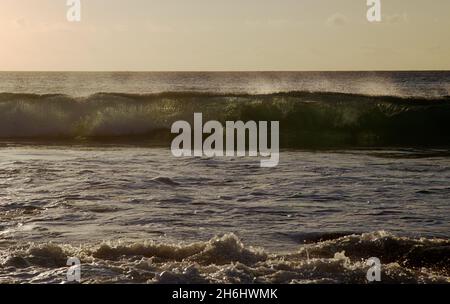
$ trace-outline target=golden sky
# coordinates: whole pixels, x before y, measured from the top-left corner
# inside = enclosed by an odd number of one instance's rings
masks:
[[[66,0],[0,0],[0,70],[125,70],[130,71],[229,70],[397,70],[450,69],[450,0],[382,0],[382,23],[369,23],[366,18],[367,7],[366,0],[124,0],[81,0],[82,8],[81,22],[69,23],[66,18],[67,9]]]

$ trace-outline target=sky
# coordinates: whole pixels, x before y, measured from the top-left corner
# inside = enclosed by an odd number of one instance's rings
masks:
[[[366,17],[368,7],[365,0],[129,0],[81,0],[81,22],[68,22],[66,16],[68,8],[65,0],[0,0],[0,70],[5,71],[173,71],[254,71],[369,70],[450,70],[450,0],[382,0],[382,21],[378,23],[369,23]]]

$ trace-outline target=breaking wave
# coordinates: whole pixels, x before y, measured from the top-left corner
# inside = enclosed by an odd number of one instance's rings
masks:
[[[86,97],[72,97],[67,95],[51,94],[47,95],[0,93],[0,138],[9,139],[86,139],[114,138],[157,139],[167,141],[171,139],[170,128],[173,122],[179,120],[193,121],[193,112],[202,112],[205,120],[280,121],[281,132],[280,137],[281,145],[285,147],[394,146],[447,146],[450,142],[450,96],[434,99],[360,95],[339,93],[297,92],[266,94],[221,94],[186,92],[170,92],[166,93],[140,95],[136,94],[99,93]]]
[[[87,283],[366,283],[366,274],[369,268],[365,262],[367,258],[378,257],[382,263],[382,283],[450,283],[450,241],[442,239],[415,239],[395,236],[382,231],[358,235],[349,235],[321,242],[302,245],[297,252],[287,253],[268,253],[263,250],[244,245],[234,233],[216,237],[206,242],[199,242],[191,244],[176,244],[149,242],[127,243],[108,243],[75,247],[68,245],[44,244],[32,244],[0,251],[0,283],[19,283],[23,282],[40,283],[62,283],[65,278],[67,257],[77,256],[82,261],[82,282]]]

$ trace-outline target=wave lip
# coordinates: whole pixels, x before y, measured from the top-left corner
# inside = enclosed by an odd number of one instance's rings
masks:
[[[148,242],[126,243],[108,243],[75,247],[68,245],[42,244],[25,247],[5,249],[1,254],[0,281],[4,283],[20,283],[24,282],[41,283],[61,283],[67,270],[65,264],[67,257],[74,256],[81,258],[82,264],[82,279],[84,283],[255,283],[366,283],[366,275],[369,267],[365,263],[365,259],[372,257],[379,257],[382,263],[382,283],[450,283],[450,241],[446,239],[415,239],[396,236],[380,231],[371,233],[349,235],[326,241],[301,246],[297,252],[285,253],[268,253],[261,249],[246,246],[235,234],[228,234],[216,237],[206,242],[198,242],[190,244],[177,244]]]

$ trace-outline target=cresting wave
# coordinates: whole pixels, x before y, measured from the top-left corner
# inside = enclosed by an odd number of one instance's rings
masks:
[[[128,243],[108,243],[75,247],[68,245],[46,244],[30,244],[15,248],[0,250],[0,283],[21,283],[25,282],[38,283],[63,283],[67,269],[66,262],[69,257],[76,256],[80,258],[82,263],[82,283],[366,283],[367,266],[365,260],[371,257],[379,257],[382,263],[382,283],[450,283],[450,241],[441,239],[414,239],[396,236],[381,231],[359,235],[349,235],[335,239],[301,246],[297,252],[287,253],[268,253],[263,250],[245,246],[234,234],[227,234],[207,241],[190,244],[175,244],[148,242]]]
[[[135,94],[99,93],[86,97],[74,97],[56,94],[45,95],[0,93],[0,139],[67,139],[76,140],[83,139],[128,138],[132,137],[137,140],[154,139],[168,141],[172,138],[170,131],[171,124],[178,120],[193,121],[193,112],[202,112],[205,120],[280,121],[280,143],[282,147],[320,147],[409,146],[448,146],[450,142],[450,96],[434,99],[406,98],[391,96],[375,96],[319,92],[293,92],[256,95],[246,94],[221,94],[186,92],[170,92],[166,93],[141,95]]]

